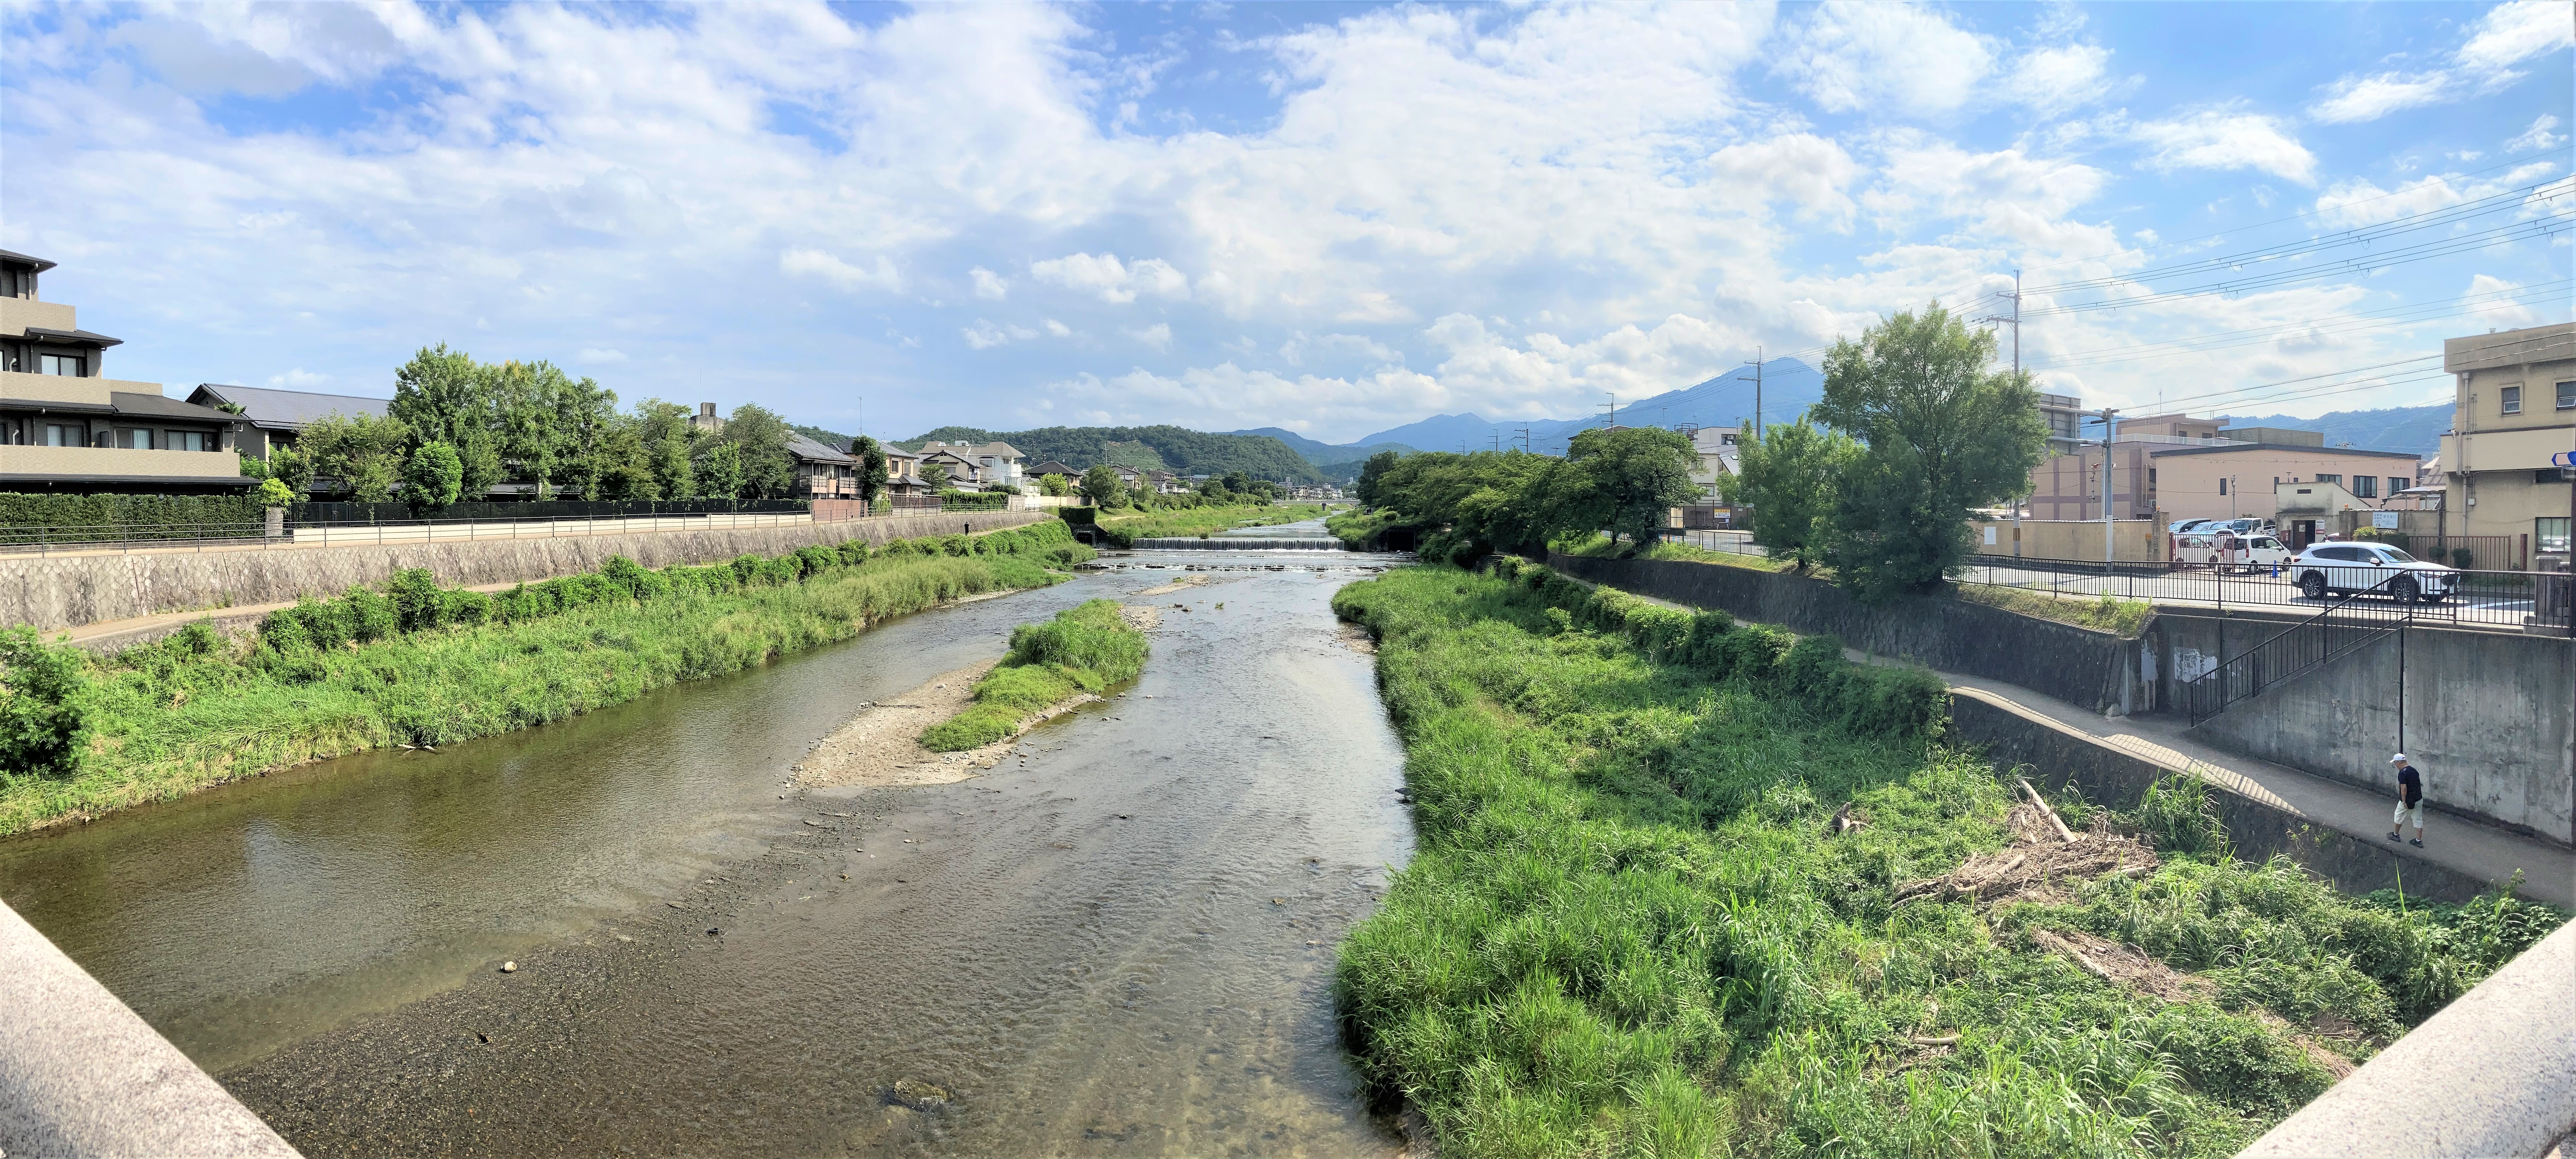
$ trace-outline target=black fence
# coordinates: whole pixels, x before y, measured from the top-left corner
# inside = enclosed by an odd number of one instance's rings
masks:
[[[2317,591],[2306,575],[2318,569],[2291,565],[2216,568],[2209,565],[2156,562],[2092,562],[1975,555],[1955,578],[1958,582],[2007,587],[2071,597],[2108,596],[2167,604],[2315,611],[2339,600],[2340,591]],[[2446,591],[2430,580],[2387,585],[2409,593],[2413,622],[2458,626],[2569,629],[2570,577],[2563,573],[2458,570],[2448,573],[2452,583]],[[2402,579],[2396,570],[2345,565],[2334,570],[2339,574],[2334,587],[2372,589],[2369,599],[2394,601],[2397,597],[2376,585]]]
[[[2194,726],[2273,686],[2370,643],[2421,619],[2437,619],[2420,599],[2394,599],[2389,590],[2404,574],[2385,577],[2369,588],[2329,599],[2315,614],[2271,636],[2183,686],[2181,700]]]

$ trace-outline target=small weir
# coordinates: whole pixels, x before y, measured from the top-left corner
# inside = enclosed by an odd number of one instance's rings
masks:
[[[1207,538],[1193,537],[1141,538],[1133,541],[1132,548],[1138,550],[1245,550],[1344,551],[1349,549],[1341,540],[1332,538],[1256,538],[1245,536],[1212,536]]]

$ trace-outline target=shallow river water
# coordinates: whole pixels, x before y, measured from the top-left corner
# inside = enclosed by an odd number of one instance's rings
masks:
[[[312,766],[0,845],[0,896],[309,1154],[1371,1154],[1402,1149],[1387,1120],[1365,1107],[1337,1036],[1328,991],[1334,945],[1411,851],[1398,744],[1385,722],[1368,663],[1330,616],[1329,595],[1387,557],[1227,551],[1130,553],[1062,586],[925,613],[737,677],[681,686],[573,721],[429,753],[379,753]],[[1163,607],[1146,674],[1124,694],[1036,729],[989,775],[937,788],[796,790],[787,768],[861,706],[1002,651],[1009,627],[1100,595]],[[947,1104],[906,1103],[891,1088],[906,1078],[947,1090]],[[1140,598],[1194,566],[1206,587]]]

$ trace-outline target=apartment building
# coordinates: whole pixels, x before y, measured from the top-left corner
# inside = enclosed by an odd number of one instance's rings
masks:
[[[73,306],[41,299],[40,277],[57,263],[0,249],[0,490],[88,493],[115,492],[190,494],[238,492],[256,482],[243,476],[235,447],[245,424],[226,411],[165,397],[161,384],[106,378],[103,355],[121,340],[79,328]]]
[[[2275,488],[2284,483],[2328,483],[2344,486],[2357,497],[2378,501],[2411,487],[2418,459],[2410,453],[2326,447],[2321,433],[2287,428],[2222,428],[2217,420],[2180,415],[2158,415],[2117,421],[2107,456],[2112,468],[2110,508],[2117,519],[2274,518],[2278,512]],[[2101,469],[2107,451],[2098,441],[2063,454],[2050,454],[2034,472],[2030,514],[2040,520],[2099,520],[2103,515]]]
[[[1688,530],[1709,530],[1733,526],[1733,513],[1721,493],[1720,481],[1740,471],[1738,444],[1742,429],[1735,427],[1700,427],[1689,430],[1695,458],[1690,480],[1698,494],[1692,503],[1676,510],[1678,521],[1672,525]]]
[[[2454,424],[2441,446],[2445,533],[2454,536],[2503,536],[2529,547],[2517,553],[2523,560],[2550,554],[2564,559],[2570,548],[2571,484],[2551,457],[2576,453],[2576,324],[2565,323],[2445,340],[2444,370],[2456,376]]]
[[[292,447],[307,424],[331,416],[354,418],[363,415],[380,419],[388,417],[389,399],[206,383],[198,385],[187,398],[191,404],[232,412],[245,425],[237,437],[237,447],[243,454],[264,460],[279,450]]]

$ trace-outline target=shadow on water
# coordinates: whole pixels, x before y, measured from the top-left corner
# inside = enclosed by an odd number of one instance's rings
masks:
[[[1015,759],[982,779],[928,789],[791,791],[786,767],[859,706],[999,652],[1009,627],[1094,596],[1128,594],[1175,578],[1187,554],[1165,552],[1051,589],[909,617],[846,643],[561,724],[429,754],[375,754],[332,762],[0,846],[0,894],[312,1155],[431,1150],[465,1153],[1369,1153],[1397,1144],[1360,1106],[1334,1032],[1327,990],[1333,946],[1410,852],[1410,828],[1394,798],[1402,764],[1365,660],[1341,643],[1327,601],[1370,557],[1257,559],[1207,557],[1208,586],[1146,600],[1166,607],[1147,674],[1124,696],[1033,732]],[[899,1078],[943,1087],[945,1105],[890,1097]]]

